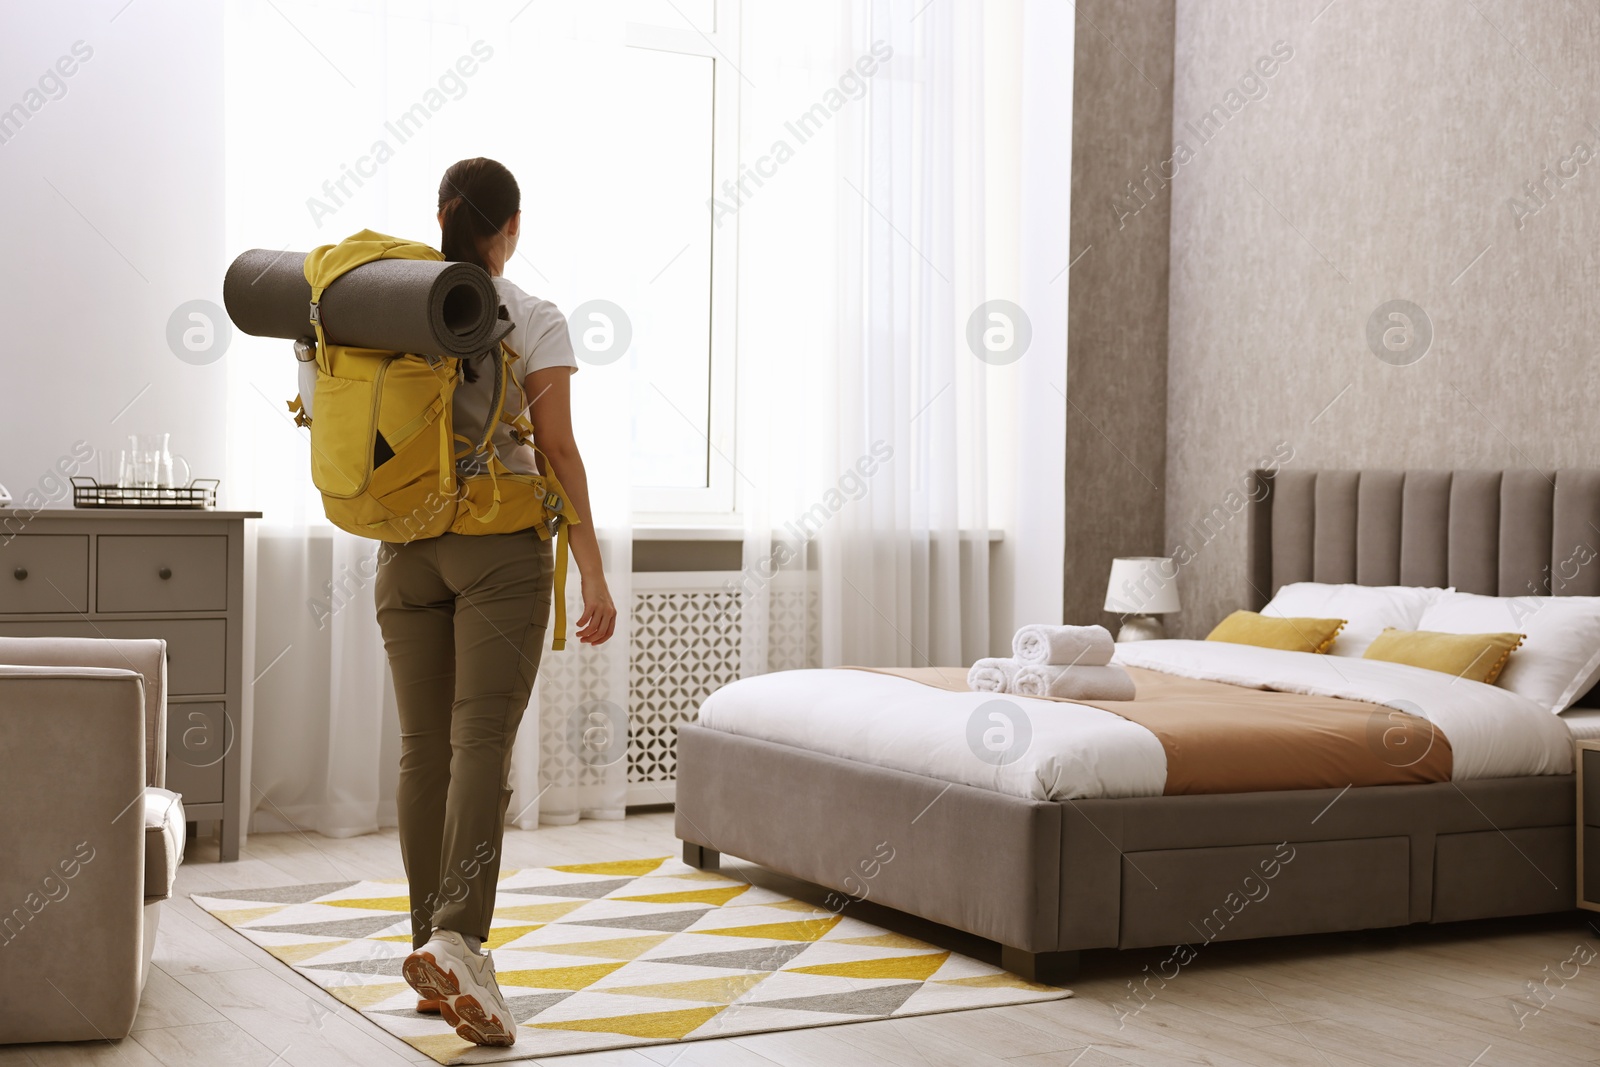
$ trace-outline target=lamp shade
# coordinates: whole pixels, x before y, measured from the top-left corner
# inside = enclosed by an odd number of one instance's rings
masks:
[[[1125,615],[1173,613],[1179,610],[1179,600],[1176,582],[1177,567],[1170,557],[1119,557],[1113,560],[1104,607],[1106,611]]]

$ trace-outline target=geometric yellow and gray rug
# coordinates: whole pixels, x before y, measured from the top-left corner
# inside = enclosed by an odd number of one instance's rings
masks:
[[[1071,996],[1067,990],[1028,983],[992,966],[721,874],[702,872],[668,858],[503,871],[490,940],[499,982],[519,1026],[513,1048],[479,1048],[461,1040],[439,1016],[414,1012],[416,997],[401,977],[401,963],[411,950],[405,879],[368,880],[192,895],[197,904],[341,1001],[442,1064],[503,1061],[1050,1000]]]

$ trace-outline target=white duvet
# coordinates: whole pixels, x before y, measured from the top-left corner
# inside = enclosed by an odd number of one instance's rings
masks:
[[[698,712],[704,727],[948,781],[1041,800],[1161,795],[1166,781],[1165,753],[1154,733],[1117,715],[1088,706],[989,693],[951,693],[893,676],[841,669],[787,671],[740,680],[711,693]],[[1216,642],[1168,640],[1119,645],[1114,662],[1187,677],[1266,689],[1367,701],[1419,715],[1434,723],[1452,744],[1454,780],[1571,773],[1572,733],[1555,714],[1508,690],[1400,664],[1275,650]]]

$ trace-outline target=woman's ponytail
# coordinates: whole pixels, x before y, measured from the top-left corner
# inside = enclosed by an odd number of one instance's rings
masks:
[[[465,199],[460,193],[441,201],[439,210],[441,214],[441,251],[447,260],[473,263],[479,266],[485,266],[483,257],[478,247],[478,231],[472,226],[471,209],[466,206]]]
[[[446,170],[439,188],[438,205],[441,227],[440,249],[446,260],[470,263],[488,270],[483,244],[504,228],[520,209],[520,189],[512,173],[499,162],[481,156],[458,161]],[[471,361],[466,361],[463,370],[467,381],[476,381],[476,373]]]
[[[439,186],[438,209],[441,215],[441,251],[447,260],[467,262],[486,268],[481,244],[502,229],[520,211],[520,189],[512,173],[499,162],[481,156],[457,162],[447,169]]]

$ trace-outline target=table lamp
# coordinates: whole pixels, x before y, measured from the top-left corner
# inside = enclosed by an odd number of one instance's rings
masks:
[[[1179,611],[1179,601],[1176,581],[1177,567],[1169,557],[1118,557],[1113,560],[1103,609],[1125,616],[1116,638],[1118,642],[1165,638],[1164,625],[1159,615]]]

